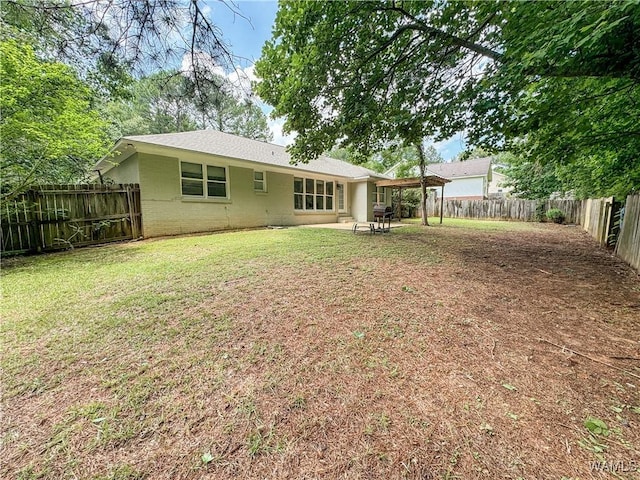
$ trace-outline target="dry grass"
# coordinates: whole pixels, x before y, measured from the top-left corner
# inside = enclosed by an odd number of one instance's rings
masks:
[[[637,478],[640,461],[640,284],[637,275],[574,228],[485,222],[426,228],[408,227],[382,237],[312,229],[243,232],[142,242],[12,261],[3,269],[3,365],[2,475],[8,478],[173,479],[178,478],[402,478],[413,479],[490,478]],[[541,337],[619,368],[611,368],[540,341]],[[616,474],[593,470],[592,461],[612,461]],[[606,423],[606,431],[586,427],[589,417]]]

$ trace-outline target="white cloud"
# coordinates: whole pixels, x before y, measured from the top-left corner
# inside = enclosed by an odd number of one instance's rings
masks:
[[[232,93],[236,98],[243,99],[255,99],[252,89],[252,82],[259,80],[255,74],[255,68],[253,64],[245,68],[243,68],[236,66],[234,71],[230,72],[226,77],[231,87]]]
[[[252,82],[259,82],[259,78],[255,75],[255,66],[252,64],[244,68],[238,67],[226,76],[233,88],[234,95],[238,98],[245,99],[251,99],[254,103],[260,107],[268,118],[268,126],[271,131],[273,139],[272,143],[283,146],[287,146],[293,143],[297,133],[287,134],[283,133],[284,118],[273,119],[268,115],[273,111],[273,107],[263,102],[252,90]]]
[[[447,139],[433,143],[434,148],[439,152],[446,161],[450,161],[458,154],[466,148],[466,144],[464,139],[465,135],[464,132],[460,132]]]
[[[239,100],[247,100],[256,98],[252,91],[252,82],[259,80],[254,72],[255,68],[253,64],[245,68],[237,66],[230,72],[225,71],[223,67],[216,63],[215,59],[203,52],[198,52],[194,55],[186,54],[182,57],[181,70],[184,75],[190,75],[194,70],[194,62],[199,69],[204,69],[224,79],[226,84],[225,89]]]
[[[205,4],[200,7],[203,14],[204,15],[209,18],[211,18],[211,15],[213,11],[212,7],[208,4],[205,3]]]
[[[292,144],[295,139],[296,135],[295,133],[286,135],[283,132],[284,118],[273,119],[269,118],[268,125],[272,133],[273,137],[272,143],[283,146],[287,146]]]
[[[203,52],[196,52],[192,55],[189,53],[185,53],[182,58],[181,67],[182,74],[191,74],[194,69],[194,61],[198,69],[205,69],[223,77],[227,77],[223,68],[219,65],[216,62],[211,56]]]

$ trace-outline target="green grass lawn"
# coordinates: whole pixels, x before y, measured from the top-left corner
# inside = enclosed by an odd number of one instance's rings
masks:
[[[16,334],[20,337],[39,335],[62,323],[74,324],[78,330],[90,329],[96,319],[102,322],[117,322],[122,308],[130,308],[151,311],[158,308],[167,309],[196,303],[209,293],[210,285],[252,275],[265,268],[296,267],[327,261],[337,263],[358,257],[362,261],[376,257],[402,258],[406,253],[406,242],[412,243],[410,236],[395,242],[400,237],[355,235],[342,231],[295,228],[280,230],[260,230],[208,235],[180,237],[84,249],[51,255],[22,258],[6,263],[3,273],[3,317],[2,332]],[[437,252],[426,250],[413,252],[414,260],[438,260]]]
[[[0,441],[0,477],[23,479],[50,478],[127,479],[304,477],[324,470],[323,478],[432,478],[520,476],[537,477],[542,468],[569,476],[588,460],[601,441],[620,456],[636,453],[634,429],[613,430],[616,416],[635,422],[639,411],[619,373],[588,362],[583,367],[603,369],[572,372],[557,353],[530,341],[542,332],[556,338],[565,335],[565,325],[588,352],[595,336],[581,325],[587,315],[601,338],[632,338],[638,334],[632,307],[619,307],[638,286],[601,261],[597,248],[579,232],[555,226],[445,219],[445,225],[400,227],[385,235],[352,234],[348,231],[308,228],[243,231],[142,241],[6,260],[3,265],[0,337],[2,341],[3,426]],[[552,458],[525,449],[555,435],[571,444],[574,453]],[[607,420],[612,434],[581,447],[579,441],[590,438],[581,423],[587,415]],[[590,294],[588,306],[579,300],[584,289],[604,295]],[[612,279],[628,282],[607,292]],[[558,422],[570,425],[570,431],[557,433]],[[526,289],[513,288],[520,280],[528,282]],[[584,377],[598,379],[593,390]]]
[[[5,262],[2,274],[3,296],[0,313],[3,319],[0,329],[3,347],[2,359],[4,399],[31,398],[68,389],[74,379],[85,377],[116,394],[116,401],[107,402],[87,399],[82,388],[53,425],[44,445],[34,446],[35,439],[16,439],[18,449],[43,448],[45,453],[37,467],[23,469],[24,478],[63,474],[71,476],[77,461],[66,458],[81,421],[96,422],[98,435],[90,441],[89,452],[133,438],[147,427],[146,421],[136,421],[149,407],[148,401],[155,388],[166,389],[178,386],[193,401],[200,379],[188,377],[164,379],[160,388],[158,373],[147,372],[145,359],[167,345],[173,345],[171,355],[180,358],[169,369],[170,375],[179,375],[182,363],[202,365],[206,371],[211,363],[200,353],[192,355],[188,347],[208,334],[206,344],[218,349],[216,342],[232,329],[233,320],[225,310],[201,308],[229,284],[239,281],[261,288],[265,281],[264,272],[296,271],[302,274],[314,264],[329,267],[357,259],[360,264],[379,257],[402,259],[413,240],[412,235],[396,234],[383,236],[353,235],[349,232],[319,229],[292,228],[279,230],[260,230],[178,237],[84,249],[47,255],[11,259]],[[432,249],[426,248],[413,254],[414,262],[437,263],[440,257]],[[43,418],[53,412],[32,412]],[[169,403],[162,408],[174,408]]]
[[[251,278],[261,271],[284,268],[298,268],[304,271],[305,265],[327,262],[338,263],[357,258],[362,261],[375,257],[402,258],[406,252],[406,243],[394,241],[390,236],[370,238],[341,231],[297,229],[263,230],[173,238],[84,249],[63,253],[18,259],[6,265],[3,272],[2,335],[19,342],[43,337],[50,346],[60,341],[73,342],[72,348],[90,348],[97,339],[107,339],[122,326],[130,326],[131,317],[135,317],[135,338],[145,339],[154,334],[157,318],[170,312],[177,317],[210,295],[212,286],[240,278]],[[4,362],[8,373],[17,372],[22,364],[20,353],[5,355]],[[415,252],[415,261],[438,261],[437,253],[428,249]],[[8,376],[9,393],[14,382],[21,382],[21,378]],[[57,352],[64,357],[67,352]]]

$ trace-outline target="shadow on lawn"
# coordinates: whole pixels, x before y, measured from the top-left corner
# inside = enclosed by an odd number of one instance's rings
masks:
[[[2,275],[34,268],[42,269],[51,268],[59,268],[61,264],[72,267],[85,265],[92,268],[101,265],[123,264],[141,257],[144,253],[141,245],[136,245],[137,242],[125,242],[116,244],[112,243],[41,254],[11,257],[2,259]]]

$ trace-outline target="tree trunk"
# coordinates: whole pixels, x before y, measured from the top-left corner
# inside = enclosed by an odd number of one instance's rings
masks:
[[[419,167],[421,190],[421,198],[422,212],[421,216],[422,222],[420,223],[424,226],[429,226],[426,201],[427,201],[427,188],[425,174],[426,176],[426,161],[425,154],[422,142],[420,142],[417,146],[419,158]]]

